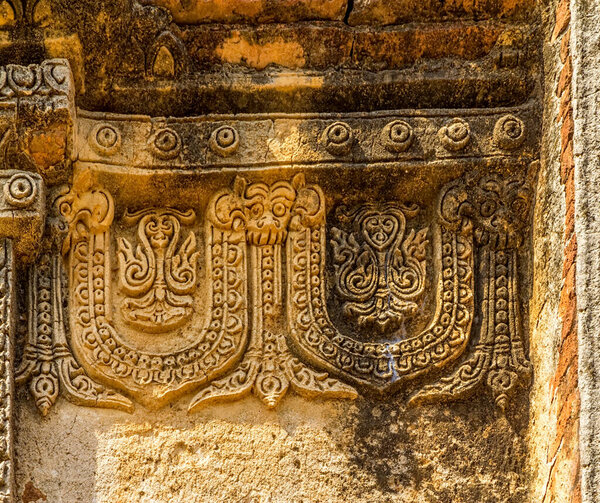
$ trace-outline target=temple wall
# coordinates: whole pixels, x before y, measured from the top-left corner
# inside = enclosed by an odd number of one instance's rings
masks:
[[[0,406],[0,503],[79,502],[267,502],[590,503],[596,501],[596,299],[594,91],[593,2],[513,0],[441,2],[394,0],[170,1],[0,0],[0,291]]]

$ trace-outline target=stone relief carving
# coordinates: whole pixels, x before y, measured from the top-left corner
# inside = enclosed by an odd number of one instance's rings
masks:
[[[206,267],[207,312],[206,321],[194,320],[185,327],[191,343],[180,345],[180,338],[162,337],[162,342],[174,344],[151,351],[148,338],[140,342],[131,331],[118,331],[113,321],[111,294],[111,269],[110,232],[114,217],[114,203],[111,195],[101,187],[82,190],[73,189],[59,200],[59,206],[70,227],[64,246],[70,276],[71,342],[74,351],[85,370],[100,382],[121,389],[149,407],[160,407],[171,398],[224,372],[240,357],[247,339],[246,290],[246,250],[243,233],[236,229],[236,220],[219,207],[211,208],[206,223],[207,254]],[[121,286],[126,285],[128,295],[142,293],[144,288],[132,288],[137,279],[142,286],[145,279],[148,283],[146,297],[132,302],[129,296],[123,306],[127,313],[126,320],[144,328],[142,338],[153,317],[163,321],[156,329],[165,330],[185,322],[187,298],[194,288],[193,272],[197,258],[193,251],[195,247],[191,233],[176,254],[172,253],[177,243],[175,216],[191,219],[192,212],[167,210],[140,216],[140,240],[148,239],[147,251],[131,252],[135,262],[123,261],[127,248],[124,240],[120,242],[121,264]],[[155,270],[145,277],[139,266],[152,259],[156,261]],[[171,311],[171,315],[159,314],[162,301]],[[154,243],[150,243],[149,231],[155,232]],[[125,222],[132,220],[131,213],[126,213]],[[163,260],[163,271],[159,272],[159,260]],[[157,253],[164,253],[164,259],[156,258]]]
[[[163,331],[179,327],[189,319],[193,309],[193,294],[196,288],[198,253],[196,249],[196,240],[194,232],[190,232],[180,244],[181,225],[194,223],[195,213],[191,210],[184,212],[171,209],[161,210],[152,209],[135,212],[126,212],[122,220],[127,224],[137,224],[139,245],[135,249],[126,238],[118,238],[119,277],[120,288],[126,295],[126,300],[120,307],[126,321],[133,326],[149,332]]]
[[[1,239],[0,244],[0,393],[0,439],[0,502],[10,503],[13,499],[14,491],[14,468],[13,455],[14,443],[13,420],[14,396],[14,382],[13,378],[15,349],[14,342],[15,290],[14,292],[15,268],[12,243],[10,239]]]
[[[534,116],[528,106],[482,112],[465,111],[453,117],[442,111],[355,115],[277,116],[265,127],[265,116],[249,114],[224,121],[218,118],[152,119],[77,111],[78,158],[75,178],[55,202],[56,214],[45,220],[46,235],[29,270],[27,337],[16,379],[28,385],[40,411],[46,414],[61,392],[74,403],[131,411],[132,399],[154,409],[195,390],[189,409],[193,412],[210,403],[254,394],[269,407],[275,407],[290,389],[308,397],[355,398],[360,391],[390,392],[414,382],[412,404],[463,397],[486,385],[500,408],[505,408],[518,386],[527,384],[530,375],[519,309],[519,259],[527,233],[533,194],[531,178],[516,173],[515,165],[534,158],[535,144],[529,134]],[[376,201],[368,193],[347,205],[341,197],[333,206],[321,179],[306,184],[304,165],[403,163],[432,161],[462,166],[417,204],[399,193]],[[230,184],[211,184],[205,202],[176,197],[146,203],[124,202],[108,171],[96,178],[103,166],[124,166],[178,176],[178,168],[258,168]],[[44,183],[64,179],[35,164],[30,172],[3,172],[0,217],[6,208],[14,222],[26,222],[35,232],[25,233],[18,226],[4,231],[19,256],[26,256],[23,236],[40,236],[44,224]],[[58,99],[67,116],[54,118],[69,135],[73,113],[71,75],[62,60],[27,67],[2,67],[0,92],[8,99]],[[285,147],[294,153],[296,176],[261,172],[265,167],[282,165],[275,154]],[[169,56],[159,47],[151,63],[158,78],[170,72]],[[510,168],[476,169],[467,163],[477,159],[493,160],[500,155]],[[66,138],[58,165],[68,156],[71,139]],[[349,328],[353,323],[371,334],[367,339]],[[333,303],[350,322],[330,313]],[[200,149],[184,143],[199,137]]]
[[[338,209],[338,220],[351,221],[353,229],[349,232],[333,227],[331,241],[334,251],[336,283],[336,289],[343,302],[345,315],[358,318],[358,325],[373,325],[382,332],[389,328],[396,328],[408,317],[414,315],[418,307],[417,303],[423,295],[425,288],[426,264],[427,228],[407,233],[406,218],[416,214],[418,207],[408,207],[395,204],[366,204],[351,211],[343,207]]]
[[[221,202],[237,215],[240,227],[244,227],[250,248],[250,264],[252,311],[252,330],[248,347],[243,360],[231,375],[214,382],[195,397],[189,409],[193,411],[208,403],[224,400],[237,399],[253,391],[268,407],[275,407],[290,387],[300,394],[306,396],[320,396],[334,398],[355,398],[357,394],[353,388],[329,377],[327,373],[315,371],[293,355],[289,348],[283,330],[283,291],[282,246],[286,240],[294,207],[306,198],[311,189],[306,187],[303,175],[297,175],[291,182],[281,181],[269,185],[264,183],[248,183],[244,178],[237,178],[232,192]]]
[[[436,212],[428,225],[415,225],[415,218],[422,210],[418,205],[392,201],[338,207],[329,232],[326,223],[326,199],[320,186],[308,184],[301,173],[289,181],[251,182],[237,176],[232,188],[216,191],[206,208],[123,210],[115,227],[115,202],[109,191],[82,179],[56,201],[66,225],[62,247],[70,280],[70,330],[65,330],[61,257],[46,251],[31,270],[29,337],[17,381],[27,381],[42,413],[55,402],[60,384],[74,402],[131,410],[131,401],[109,389],[114,387],[149,407],[159,407],[186,391],[202,387],[189,405],[190,412],[216,401],[237,399],[252,392],[269,407],[275,407],[290,388],[306,396],[356,398],[355,385],[380,391],[395,390],[407,380],[446,367],[451,375],[417,389],[411,400],[415,404],[463,397],[481,383],[489,386],[499,407],[504,408],[519,383],[526,384],[530,371],[525,353],[519,313],[517,255],[523,242],[532,200],[531,184],[523,176],[469,175],[446,185],[439,194]],[[346,328],[336,326],[328,311],[327,290],[332,288],[345,316],[386,337],[365,342]],[[426,328],[416,331],[411,321],[423,302],[429,274],[437,291]],[[326,284],[327,243],[331,246],[333,285]],[[201,251],[197,242],[203,243],[206,265],[204,278],[199,277]],[[198,241],[196,223],[204,220],[204,238]],[[475,304],[476,284],[482,284],[482,299]],[[476,340],[472,351],[467,351],[473,329]],[[110,277],[113,266],[118,272],[116,282]],[[479,308],[482,320],[473,325]]]
[[[427,386],[413,397],[413,403],[455,399],[467,396],[480,386],[485,385],[490,389],[497,405],[503,410],[518,386],[528,384],[531,377],[531,365],[525,353],[519,304],[518,273],[518,261],[519,249],[523,242],[533,198],[529,172],[528,176],[513,176],[506,179],[496,175],[488,175],[451,188],[442,204],[450,209],[457,220],[473,219],[475,231],[474,235],[478,246],[481,280],[483,284],[483,293],[481,303],[481,324],[473,355],[464,362],[450,375],[433,384]]]
[[[456,225],[444,207],[440,207],[439,246],[441,265],[438,282],[437,307],[433,318],[425,330],[415,335],[389,342],[362,342],[351,335],[341,333],[333,324],[327,312],[324,277],[326,239],[324,194],[315,186],[304,204],[298,206],[294,227],[288,239],[288,319],[290,336],[304,357],[352,382],[382,391],[395,387],[401,381],[446,365],[463,353],[468,342],[474,313],[473,288],[473,242],[472,227],[466,222]],[[365,279],[374,282],[375,268]],[[374,319],[383,314],[382,309],[376,309]],[[417,259],[416,271],[421,271],[421,262]],[[380,242],[385,244],[387,240],[383,231]],[[362,226],[359,215],[357,226]],[[389,309],[389,304],[381,303],[384,307]],[[415,250],[419,257],[422,252]]]

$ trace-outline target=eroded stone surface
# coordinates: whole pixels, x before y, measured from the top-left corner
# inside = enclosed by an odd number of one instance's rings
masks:
[[[92,491],[97,501],[169,501],[174,498],[192,502],[227,501],[373,501],[408,502],[417,499],[424,501],[471,501],[484,498],[486,502],[526,502],[526,479],[522,474],[525,451],[521,419],[497,417],[491,408],[483,415],[464,405],[455,410],[445,409],[407,410],[398,402],[379,403],[359,401],[353,405],[308,401],[298,398],[288,398],[277,412],[268,412],[255,400],[247,399],[235,404],[212,407],[191,418],[179,404],[157,415],[141,411],[130,417],[117,412],[101,413],[63,403],[41,423],[32,405],[22,403],[17,420],[21,425],[17,443],[19,494],[23,494],[29,482],[45,494],[49,501],[87,502]],[[55,457],[41,457],[29,448],[35,442],[41,452],[57,452]]]

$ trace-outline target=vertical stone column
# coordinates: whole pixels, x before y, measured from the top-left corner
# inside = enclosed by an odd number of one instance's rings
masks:
[[[600,0],[571,1],[571,45],[573,65],[573,98],[574,132],[573,137],[575,188],[575,230],[577,237],[576,282],[578,313],[579,366],[579,384],[581,400],[580,437],[582,488],[582,502],[587,503],[597,503],[600,499],[600,198],[600,78],[600,30]]]
[[[13,418],[15,375],[15,345],[16,293],[21,274],[17,274],[17,265],[25,267],[37,258],[45,224],[46,204],[46,185],[67,181],[69,174],[74,108],[72,77],[68,63],[64,60],[50,60],[37,65],[22,66],[8,65],[0,68],[0,503],[16,502],[14,466],[14,439]]]
[[[0,172],[0,256],[0,503],[9,503],[15,501],[14,492],[14,437],[13,426],[15,333],[15,302],[17,285],[16,264],[17,260],[29,260],[33,258],[35,245],[41,237],[44,219],[45,199],[44,185],[40,176],[32,173],[11,170]]]
[[[13,457],[14,445],[13,417],[14,397],[14,332],[15,318],[14,314],[15,292],[15,285],[13,244],[11,239],[1,238],[0,243],[0,438],[0,502],[7,503],[14,501],[14,461]]]

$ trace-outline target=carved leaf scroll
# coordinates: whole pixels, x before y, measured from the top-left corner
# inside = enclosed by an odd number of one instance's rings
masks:
[[[376,204],[370,203],[348,211],[345,207],[337,209],[340,220],[353,222],[353,232],[347,232],[336,227],[332,228],[331,243],[333,247],[336,291],[343,300],[343,310],[347,317],[356,317],[359,325],[375,326],[380,332],[397,328],[407,319],[416,313],[419,301],[425,292],[427,227],[416,232],[412,229],[407,235],[406,216],[414,216],[418,210],[416,206],[411,208],[393,204]]]
[[[140,244],[135,249],[125,237],[118,240],[119,282],[121,289],[127,296],[121,308],[125,321],[133,326],[148,332],[160,332],[177,328],[189,320],[193,310],[193,293],[196,289],[198,252],[196,252],[196,240],[194,232],[190,232],[178,248],[182,223],[192,224],[195,219],[194,211],[182,212],[171,209],[151,209],[133,213],[127,212],[123,220],[127,223],[138,224],[138,237]]]

